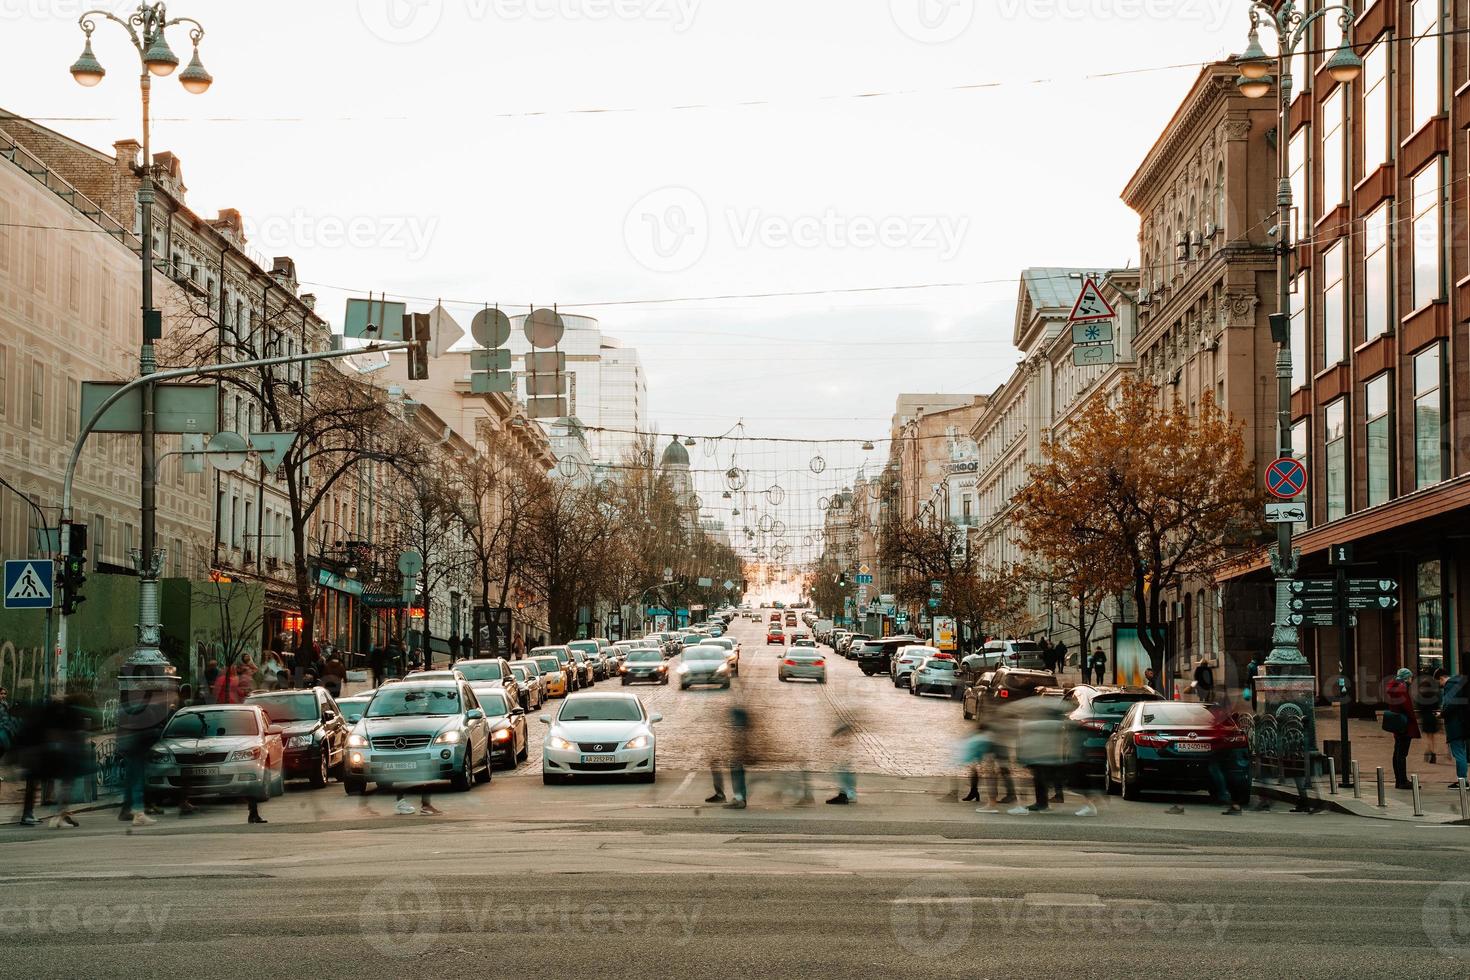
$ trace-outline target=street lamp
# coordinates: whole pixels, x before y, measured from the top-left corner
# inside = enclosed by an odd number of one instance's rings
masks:
[[[91,38],[100,17],[124,28],[141,60],[142,154],[143,170],[137,196],[140,213],[142,339],[139,361],[140,376],[148,376],[156,372],[154,341],[161,339],[162,317],[153,304],[153,253],[150,100],[152,76],[165,77],[175,72],[180,61],[167,42],[167,28],[187,24],[194,57],[179,78],[185,90],[197,95],[207,90],[213,81],[199,59],[198,46],[204,35],[202,24],[191,18],[169,18],[164,3],[144,3],[124,18],[102,8],[83,13],[78,23],[85,36],[84,50],[69,72],[84,87],[95,87],[107,73],[92,51]],[[155,550],[156,527],[155,386],[150,382],[141,386],[141,444],[140,477],[141,546],[134,556],[139,574],[139,610],[136,647],[124,667],[133,678],[165,674],[170,662],[159,652],[160,639],[158,580],[163,555]]]
[[[1288,133],[1292,91],[1291,59],[1305,44],[1311,24],[1336,11],[1342,41],[1326,65],[1330,77],[1343,84],[1358,78],[1364,65],[1352,48],[1353,9],[1337,3],[1309,12],[1293,0],[1285,0],[1273,6],[1264,0],[1254,0],[1250,13],[1250,28],[1246,50],[1236,59],[1238,90],[1248,98],[1261,98],[1272,89],[1272,60],[1260,45],[1258,29],[1264,21],[1275,30],[1279,43],[1274,65],[1278,91],[1277,166],[1278,177],[1277,242],[1277,312],[1271,317],[1274,339],[1278,345],[1276,368],[1278,384],[1278,453],[1283,458],[1293,457],[1290,408],[1292,359],[1290,331],[1291,211],[1293,204]],[[1272,552],[1272,566],[1276,579],[1276,601],[1271,650],[1265,664],[1274,668],[1305,666],[1297,627],[1291,623],[1291,585],[1299,559],[1292,546],[1292,524],[1277,524],[1278,540]]]

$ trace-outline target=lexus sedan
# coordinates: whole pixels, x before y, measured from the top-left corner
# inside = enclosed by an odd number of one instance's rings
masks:
[[[617,775],[628,775],[639,781],[651,783],[656,780],[656,740],[652,726],[662,720],[660,713],[649,714],[638,697],[630,693],[586,693],[573,694],[561,705],[554,720],[545,714],[541,716],[542,723],[549,726],[543,745],[542,759],[543,783],[553,784],[577,777]]]
[[[148,756],[146,781],[150,791],[162,795],[186,795],[194,800],[203,797],[243,797],[262,802],[284,792],[284,748],[280,729],[272,726],[264,710],[257,704],[188,707],[180,710],[170,720]]]
[[[395,784],[418,785],[447,779],[459,791],[469,791],[475,782],[487,782],[491,780],[490,727],[485,714],[467,681],[421,681],[407,679],[378,691],[348,739],[348,769],[343,783],[348,794],[362,793],[369,782],[390,790]]]

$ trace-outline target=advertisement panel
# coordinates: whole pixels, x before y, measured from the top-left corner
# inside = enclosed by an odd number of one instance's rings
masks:
[[[934,644],[940,651],[954,652],[958,646],[955,620],[951,617],[938,616],[934,618]]]

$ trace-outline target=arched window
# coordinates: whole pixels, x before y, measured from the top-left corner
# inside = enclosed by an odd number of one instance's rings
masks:
[[[1183,606],[1183,639],[1181,647],[1186,658],[1192,657],[1194,644],[1193,613],[1193,595],[1186,593]]]
[[[1223,232],[1225,225],[1225,165],[1222,160],[1217,166],[1215,188],[1214,210],[1215,214],[1214,221],[1218,229]]]

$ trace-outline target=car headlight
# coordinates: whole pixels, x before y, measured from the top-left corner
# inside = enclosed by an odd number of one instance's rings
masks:
[[[347,743],[348,747],[366,747],[369,743],[367,737],[361,734],[353,733],[348,736]]]
[[[492,734],[492,739],[496,741],[503,741],[511,738],[513,732],[508,727],[495,730]]]
[[[313,743],[314,738],[312,734],[304,734],[300,735],[291,736],[287,742],[287,748],[309,748]]]
[[[262,750],[258,747],[251,748],[232,751],[227,758],[226,762],[247,761],[254,760],[260,758]]]
[[[649,746],[651,741],[649,735],[641,735],[629,740],[624,747],[629,750],[636,750],[645,748]]]
[[[156,747],[151,749],[148,755],[148,761],[155,763],[168,763],[173,761],[172,754],[167,748]]]
[[[576,749],[576,745],[563,737],[558,735],[551,735],[548,739],[548,744],[552,749],[562,751],[571,751]]]
[[[460,742],[462,735],[461,730],[457,729],[452,729],[441,732],[434,740],[434,744],[455,744]]]

